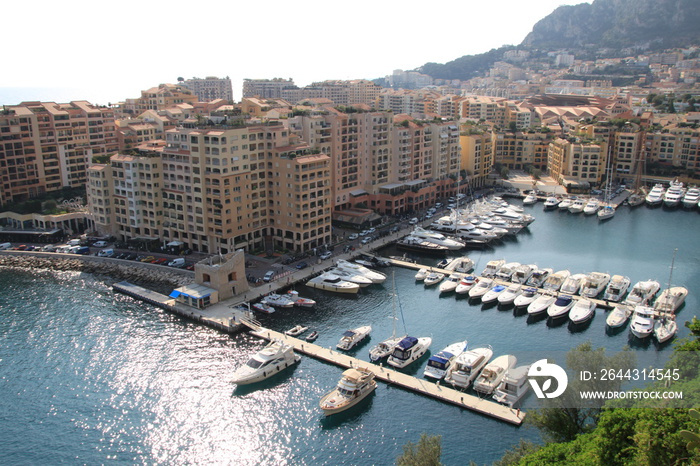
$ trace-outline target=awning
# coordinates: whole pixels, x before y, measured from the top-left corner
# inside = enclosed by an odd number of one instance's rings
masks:
[[[173,298],[177,298],[181,295],[180,291],[176,290],[173,290],[169,296],[169,297]]]
[[[180,241],[172,241],[168,243],[167,242],[167,246],[172,247],[182,246],[184,243]]]
[[[356,197],[359,196],[363,195],[368,194],[366,190],[362,189],[358,189],[350,192],[349,194]]]

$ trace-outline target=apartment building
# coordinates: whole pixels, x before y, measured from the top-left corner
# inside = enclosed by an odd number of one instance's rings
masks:
[[[480,130],[475,130],[464,124],[460,135],[461,157],[461,168],[466,171],[469,184],[472,188],[482,187],[487,184],[488,177],[492,170],[494,163],[494,151],[493,147],[494,139],[490,131]]]
[[[493,158],[494,164],[500,164],[512,170],[524,170],[531,167],[546,171],[547,169],[549,144],[551,140],[551,135],[547,133],[535,132],[531,133],[521,132],[507,132],[493,131]]]
[[[589,142],[577,140],[569,140],[561,138],[556,138],[549,144],[548,163],[550,175],[561,184],[572,192],[583,190],[600,185],[604,177],[607,158],[607,142]]]
[[[482,120],[488,122],[499,125],[505,125],[505,105],[506,99],[486,96],[467,96],[460,102],[459,113],[460,118],[473,121],[478,121]]]
[[[669,125],[665,131],[649,133],[646,133],[647,163],[652,163],[657,162],[663,165],[681,168],[698,174],[700,171],[700,155],[698,152],[700,137],[700,130],[692,125],[684,123]]]
[[[193,78],[185,80],[181,83],[187,88],[190,89],[200,102],[207,102],[219,99],[232,102],[233,98],[232,83],[229,77],[221,78],[210,76],[205,78]]]
[[[69,103],[59,104],[51,102],[26,102],[6,109],[0,113],[0,199],[3,203],[30,199],[43,193],[59,190],[64,187],[78,187],[86,185],[86,171],[93,157],[106,156],[118,150],[113,109],[94,106],[85,101],[74,101]]]
[[[264,99],[282,99],[282,90],[289,90],[298,89],[291,78],[287,80],[279,78],[275,78],[273,79],[244,79],[243,83],[242,96],[244,98],[249,98],[258,97]]]
[[[126,99],[125,105],[123,111],[127,114],[134,115],[138,115],[147,110],[163,110],[175,107],[179,104],[187,104],[194,105],[198,100],[197,96],[189,89],[181,84],[172,84],[164,83],[146,90],[142,90],[139,98]]]

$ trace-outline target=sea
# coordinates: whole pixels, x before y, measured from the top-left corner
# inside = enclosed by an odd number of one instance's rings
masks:
[[[247,333],[224,334],[112,291],[110,277],[48,270],[0,269],[0,463],[18,465],[53,464],[393,465],[407,443],[417,443],[422,433],[441,437],[442,461],[445,465],[490,464],[523,439],[541,443],[540,433],[530,425],[514,426],[380,382],[374,394],[350,411],[324,418],[317,403],[339,380],[343,369],[306,357],[294,368],[256,385],[237,387],[230,382],[232,372],[265,344]],[[508,308],[488,307],[441,293],[414,280],[414,271],[393,266],[385,283],[364,288],[358,296],[346,297],[299,286],[300,294],[318,300],[317,308],[281,310],[258,318],[264,325],[280,331],[301,323],[319,332],[318,345],[334,347],[344,330],[371,323],[373,330],[370,341],[351,352],[364,361],[372,344],[390,335],[395,323],[398,332],[433,337],[432,354],[455,341],[468,340],[470,346],[491,345],[495,355],[514,354],[522,365],[537,358],[559,355],[586,341],[610,354],[630,346],[637,356],[639,367],[661,367],[672,352],[673,344],[639,343],[629,338],[627,329],[616,333],[605,332],[605,310],[597,309],[593,320],[582,328],[532,321]],[[598,271],[629,276],[632,282],[649,279],[688,287],[690,294],[678,314],[680,339],[689,333],[682,323],[696,315],[700,293],[700,212],[678,209],[621,206],[614,218],[601,223],[594,217],[544,210],[541,203],[523,208],[537,218],[525,231],[488,249],[467,252],[480,272],[489,260],[498,258],[578,273]],[[420,379],[428,355],[407,370]],[[539,403],[531,393],[522,404],[523,412],[536,407]],[[435,265],[436,258],[416,256],[424,264]]]

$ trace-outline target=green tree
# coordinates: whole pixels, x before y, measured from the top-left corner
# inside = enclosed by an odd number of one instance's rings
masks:
[[[429,436],[423,432],[417,445],[409,441],[403,448],[403,454],[397,458],[397,466],[435,466],[440,465],[441,449],[441,436]]]

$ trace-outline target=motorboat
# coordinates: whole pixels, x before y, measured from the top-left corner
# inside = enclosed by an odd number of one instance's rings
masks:
[[[683,207],[690,209],[697,207],[700,200],[700,188],[694,187],[690,187],[686,192],[683,198],[682,203]]]
[[[559,210],[568,210],[568,209],[571,205],[572,204],[574,199],[570,198],[566,198],[562,199],[557,206]]]
[[[426,230],[420,227],[415,227],[411,235],[419,239],[441,246],[443,246],[450,250],[458,250],[464,248],[465,244],[462,242],[455,239],[449,238],[442,234],[437,232]]]
[[[506,290],[506,286],[504,285],[497,284],[486,292],[483,295],[481,299],[483,304],[488,304],[492,303],[496,301],[500,295],[502,293]]]
[[[630,278],[626,276],[617,275],[613,275],[610,281],[605,290],[603,297],[604,301],[615,302],[620,302],[627,291],[631,283]]]
[[[678,286],[664,289],[655,301],[653,306],[656,311],[660,313],[674,314],[683,303],[688,294],[688,291],[685,287]]]
[[[440,269],[445,269],[453,262],[453,258],[443,258],[437,262],[436,267]]]
[[[645,203],[646,195],[647,194],[640,190],[631,194],[627,199],[627,204],[632,207],[636,207]]]
[[[379,271],[372,270],[358,263],[354,263],[347,261],[343,259],[339,259],[337,262],[336,269],[342,270],[353,273],[361,275],[371,280],[372,283],[379,284],[386,282],[387,276]]]
[[[651,335],[654,327],[655,313],[654,309],[650,306],[639,305],[635,307],[630,326],[630,332],[639,339],[644,339]]]
[[[465,247],[467,242],[484,242],[486,244],[500,237],[494,233],[489,232],[480,228],[478,228],[471,224],[469,224],[471,228],[462,228],[458,229],[456,233],[460,240],[464,240]]]
[[[441,284],[440,282],[439,291],[442,293],[446,293],[454,291],[461,281],[462,275],[457,273],[453,273],[448,276]]]
[[[498,387],[493,394],[493,399],[498,402],[506,405],[512,408],[517,403],[525,396],[529,389],[528,376],[530,365],[524,365],[513,368],[507,371]]]
[[[510,285],[503,291],[499,294],[497,298],[499,305],[507,306],[508,305],[513,304],[514,300],[522,293],[522,285],[515,283]]]
[[[538,288],[542,287],[547,278],[553,273],[553,269],[547,268],[541,269],[537,268],[532,272],[531,276],[527,279],[525,283],[526,285]]]
[[[272,306],[266,303],[261,301],[252,305],[252,308],[257,311],[262,312],[266,314],[271,314],[275,312],[275,308]]]
[[[305,340],[308,342],[313,342],[317,339],[319,335],[318,331],[313,330],[310,334],[305,337]]]
[[[659,343],[664,343],[674,337],[678,331],[678,327],[676,322],[674,318],[670,317],[663,317],[656,320],[654,324],[653,334],[656,339]]]
[[[382,341],[370,349],[369,354],[369,358],[371,362],[375,363],[391,355],[398,344],[405,336],[399,337],[392,337]]]
[[[366,287],[372,284],[373,281],[361,274],[348,271],[337,268],[332,268],[328,272],[344,280],[358,285],[361,287]]]
[[[276,307],[286,308],[290,308],[294,306],[294,301],[287,296],[274,293],[270,293],[261,300],[262,303]]]
[[[560,199],[554,196],[550,196],[545,199],[544,204],[544,209],[547,210],[551,210],[556,209],[559,204],[561,201]]]
[[[297,325],[285,331],[285,335],[296,337],[302,334],[308,330],[308,326]]]
[[[610,274],[599,272],[592,272],[585,277],[581,284],[579,291],[580,295],[587,298],[595,298],[603,292],[610,281]]]
[[[554,292],[559,291],[564,283],[571,275],[569,270],[562,270],[549,275],[545,280],[541,287],[546,291]]]
[[[396,243],[397,249],[432,254],[441,255],[446,254],[449,249],[445,246],[439,245],[416,237],[412,235],[409,235]]]
[[[533,193],[529,193],[523,200],[523,205],[531,205],[535,204],[538,200],[537,195]]]
[[[527,309],[528,315],[537,315],[542,313],[546,311],[556,300],[556,296],[554,292],[546,291],[544,293],[540,294],[528,305]]]
[[[481,222],[500,228],[504,229],[510,234],[516,234],[520,232],[525,226],[522,222],[515,220],[511,220],[500,217],[493,215],[486,215],[480,217]]]
[[[457,388],[465,389],[469,387],[485,365],[489,362],[493,355],[493,350],[489,346],[481,347],[465,351],[455,358],[448,369],[444,380]]]
[[[432,342],[432,338],[428,337],[422,337],[418,338],[409,336],[406,336],[396,345],[392,353],[389,357],[387,361],[388,364],[396,368],[404,368],[417,360],[425,354],[429,348]]]
[[[669,187],[663,195],[663,205],[671,208],[676,207],[680,205],[685,193],[685,189],[683,187],[683,183],[675,180],[671,182]]]
[[[581,285],[586,278],[586,274],[575,274],[571,275],[565,280],[560,289],[561,292],[573,295],[577,293],[581,287]]]
[[[307,281],[305,285],[318,289],[340,293],[355,294],[359,292],[360,286],[357,284],[342,279],[336,275],[329,272],[326,272]]]
[[[426,276],[424,280],[424,284],[426,287],[435,285],[443,280],[445,276],[445,274],[437,272],[429,272]]]
[[[455,289],[455,293],[460,294],[466,294],[475,286],[478,281],[478,277],[472,275],[462,277],[459,283]]]
[[[505,281],[510,281],[517,268],[520,267],[521,264],[517,262],[511,262],[503,265],[498,271],[495,276],[495,278]]]
[[[513,304],[516,309],[524,308],[530,305],[537,298],[538,294],[537,288],[531,287],[523,287],[520,294],[514,298]]]
[[[493,393],[505,376],[506,372],[514,368],[517,363],[517,358],[513,355],[503,355],[496,358],[485,366],[473,383],[472,388],[476,391],[487,395]]]
[[[575,303],[573,297],[570,295],[559,295],[556,299],[547,309],[547,313],[550,318],[555,319],[564,316],[571,310]]]
[[[609,313],[606,319],[606,325],[609,327],[614,329],[623,326],[628,320],[632,313],[634,309],[632,305],[621,303],[615,305],[613,310]]]
[[[616,208],[611,204],[604,204],[597,212],[598,221],[599,220],[606,220],[611,218],[614,217],[614,216],[616,212]]]
[[[584,207],[583,212],[586,215],[591,215],[596,214],[600,207],[600,202],[599,200],[595,198],[590,198]]]
[[[660,285],[658,281],[652,280],[638,281],[632,288],[627,297],[625,298],[624,303],[634,306],[639,305],[647,305],[653,298],[660,289]]]
[[[596,305],[592,300],[586,299],[578,299],[569,312],[569,318],[573,324],[579,324],[583,323],[587,321],[593,317],[595,311]]]
[[[423,373],[424,377],[430,378],[436,380],[442,380],[444,377],[452,361],[468,349],[466,340],[460,342],[454,343],[448,346],[436,354],[430,357]]]
[[[522,264],[517,267],[511,277],[512,283],[525,284],[532,275],[537,268],[537,266],[533,264]]]
[[[298,291],[294,290],[290,290],[287,294],[293,301],[295,306],[299,307],[303,307],[310,308],[316,306],[316,301],[310,298],[302,297],[299,295]]]
[[[478,280],[477,284],[471,288],[468,292],[469,298],[480,298],[486,293],[490,290],[494,282],[493,279],[487,278],[483,278]]]
[[[571,204],[569,208],[568,209],[570,213],[578,214],[579,213],[583,212],[586,202],[582,199],[575,199]]]
[[[649,205],[653,206],[661,204],[663,200],[663,196],[665,192],[665,189],[662,184],[658,183],[649,191],[644,201]]]
[[[497,260],[492,260],[487,263],[484,269],[481,274],[482,277],[489,278],[495,278],[496,274],[505,263],[505,259],[499,259]]]
[[[345,331],[336,347],[341,350],[349,351],[356,346],[366,338],[368,337],[373,327],[369,326],[363,326]]]
[[[356,405],[374,391],[377,386],[374,373],[371,370],[350,368],[344,371],[341,379],[337,384],[336,388],[322,397],[319,404],[325,415],[332,415],[346,410]]]
[[[248,384],[258,382],[266,379],[286,368],[292,366],[300,361],[301,357],[293,351],[293,346],[278,340],[273,340],[261,350],[249,358],[247,362],[234,371],[232,382],[239,385]]]
[[[426,268],[421,268],[416,272],[415,276],[415,280],[418,281],[422,281],[424,280],[428,273],[428,269]]]
[[[462,273],[467,273],[471,272],[474,268],[475,264],[473,260],[467,257],[459,257],[461,258],[456,258],[450,261],[448,265],[443,268],[453,272]]]

